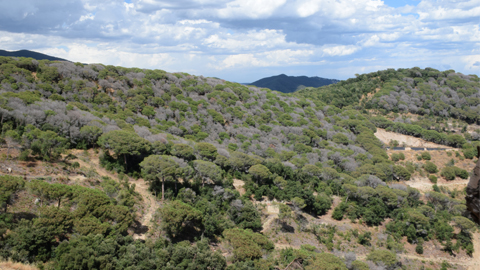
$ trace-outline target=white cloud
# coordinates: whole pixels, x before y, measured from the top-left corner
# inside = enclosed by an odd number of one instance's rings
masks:
[[[218,14],[220,18],[230,18],[234,17],[249,18],[254,18],[256,19],[261,18],[265,18],[270,16],[280,7],[286,3],[286,0],[235,0],[228,3],[226,7],[218,10]]]
[[[360,50],[360,47],[353,45],[338,45],[334,46],[328,46],[322,49],[323,53],[327,56],[344,56],[352,54]]]
[[[359,67],[340,69],[342,65],[365,65],[365,70],[378,67],[441,66],[451,66],[460,71],[479,71],[476,62],[457,61],[462,57],[476,59],[479,54],[480,32],[478,20],[480,16],[480,0],[455,1],[451,0],[423,0],[416,6],[393,8],[378,0],[146,0],[132,0],[130,4],[120,0],[36,0],[14,1],[0,0],[0,48],[13,50],[32,49],[76,61],[165,69],[214,76],[217,72],[231,77],[240,76],[239,69],[261,72],[273,68],[289,67],[293,70],[301,66],[312,72],[333,72],[337,70],[342,78],[347,70],[360,71]]]
[[[222,64],[215,67],[218,69],[222,69],[244,67],[265,67],[278,66],[287,64],[294,65],[306,64],[309,61],[304,61],[315,52],[308,50],[277,50],[275,51],[270,51],[265,53],[253,54],[240,54],[227,56],[221,63]]]
[[[469,18],[475,18],[478,23],[478,17],[480,17],[480,0],[455,1],[451,0],[441,0],[437,1],[427,0],[423,0],[418,6],[418,13],[420,17],[420,20],[444,20],[448,19]]]

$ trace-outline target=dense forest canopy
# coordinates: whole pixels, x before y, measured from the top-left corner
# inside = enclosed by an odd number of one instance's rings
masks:
[[[190,74],[100,65],[0,57],[0,128],[4,148],[20,150],[17,160],[35,160],[61,163],[73,171],[80,165],[67,161],[71,149],[95,149],[100,152],[100,164],[119,178],[100,177],[89,187],[39,179],[27,180],[12,176],[0,176],[2,211],[0,215],[0,256],[17,261],[34,263],[55,269],[272,269],[298,261],[307,269],[367,269],[368,263],[356,259],[354,252],[320,253],[313,246],[275,251],[273,242],[262,233],[261,214],[254,202],[266,199],[281,202],[278,223],[285,227],[294,219],[298,230],[310,233],[328,251],[334,251],[335,228],[325,228],[308,222],[302,215],[321,216],[331,209],[334,198],[342,199],[331,215],[336,220],[348,219],[373,227],[386,222],[387,235],[381,244],[382,251],[373,251],[367,259],[370,266],[395,268],[401,265],[394,252],[400,252],[402,237],[423,250],[424,241],[439,240],[447,253],[462,252],[473,254],[472,233],[475,227],[466,209],[464,200],[438,190],[422,194],[417,190],[397,183],[410,179],[415,172],[437,173],[438,169],[425,161],[420,167],[387,154],[384,144],[373,135],[379,127],[462,149],[465,158],[474,158],[480,136],[476,133],[453,133],[440,126],[442,119],[453,118],[475,123],[480,87],[478,77],[431,69],[409,69],[378,71],[317,89],[311,88],[288,94]],[[142,177],[162,203],[154,218],[158,226],[157,231],[148,241],[134,240],[128,230],[137,222],[135,214],[142,199],[128,179]],[[39,203],[25,219],[10,210],[20,193],[39,198]],[[445,177],[465,177],[468,173],[452,164],[445,173]],[[210,246],[220,243],[234,254],[227,259],[219,252],[213,252]],[[370,246],[371,234],[354,234],[361,246]],[[409,112],[420,115],[423,119],[409,120],[397,114]],[[234,185],[234,178],[243,181],[245,193],[241,195]]]

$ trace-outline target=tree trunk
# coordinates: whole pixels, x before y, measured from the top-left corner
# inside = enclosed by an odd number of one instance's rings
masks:
[[[175,178],[175,194],[177,194],[177,181]]]
[[[59,198],[58,201],[58,208],[60,208],[61,202],[61,198]]]
[[[128,170],[127,159],[126,158],[126,154],[122,155],[124,156],[124,161],[126,172]]]
[[[164,201],[164,186],[165,180],[163,177],[162,182],[162,201]]]

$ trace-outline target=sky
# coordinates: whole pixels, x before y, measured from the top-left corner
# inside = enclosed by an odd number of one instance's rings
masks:
[[[303,75],[346,80],[359,74],[392,68],[430,67],[441,70],[453,69],[464,74],[480,74],[480,0],[284,0],[22,0],[18,1],[0,0],[0,49],[12,51],[23,49],[31,50],[77,62],[155,69],[221,78],[226,80],[243,83],[253,82],[261,78],[281,74],[296,76]]]

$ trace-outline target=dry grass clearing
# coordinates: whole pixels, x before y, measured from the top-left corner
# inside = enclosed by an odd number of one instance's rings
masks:
[[[0,261],[0,269],[3,270],[38,270],[38,268],[32,265],[28,264],[24,264],[16,262],[10,261]]]

